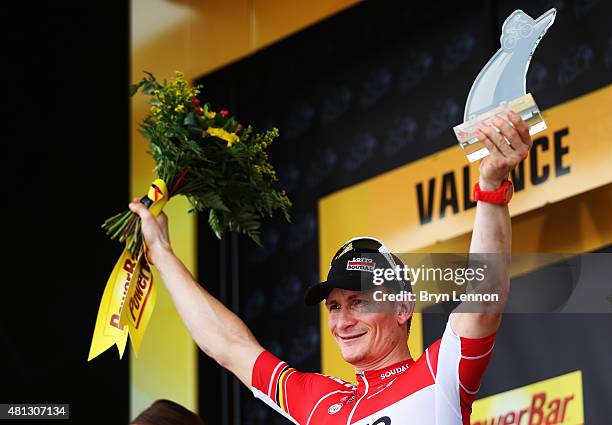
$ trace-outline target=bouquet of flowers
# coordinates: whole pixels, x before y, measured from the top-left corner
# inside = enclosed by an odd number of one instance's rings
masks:
[[[277,179],[273,167],[268,161],[267,149],[278,135],[277,129],[255,134],[251,126],[243,126],[225,110],[214,111],[208,103],[202,104],[198,98],[201,86],[189,88],[182,73],[177,72],[175,78],[168,81],[158,82],[151,73],[130,88],[131,96],[139,91],[151,97],[151,110],[141,124],[141,132],[149,142],[157,177],[141,201],[155,215],[159,215],[167,201],[177,195],[185,195],[193,207],[189,211],[208,212],[208,223],[219,239],[225,230],[243,232],[260,245],[260,227],[263,219],[279,208],[288,221],[291,204],[284,191],[277,191],[273,185]],[[129,336],[137,354],[153,311],[157,292],[154,275],[146,258],[140,220],[137,215],[128,210],[105,220],[103,227],[111,238],[126,244],[106,284],[98,312],[88,359],[91,360],[115,344],[122,356]]]
[[[130,87],[131,97],[139,91],[151,97],[151,110],[141,124],[141,132],[150,144],[150,153],[156,162],[155,172],[168,188],[167,200],[176,195],[185,195],[193,207],[189,211],[208,212],[208,223],[219,239],[225,230],[237,231],[247,235],[260,245],[260,230],[262,219],[273,214],[274,210],[280,209],[288,221],[290,202],[284,191],[277,191],[273,185],[277,179],[274,168],[268,161],[267,149],[278,135],[278,130],[274,129],[261,133],[254,132],[251,126],[243,126],[226,110],[214,111],[209,103],[201,103],[198,97],[202,86],[189,87],[182,73],[176,72],[175,78],[168,81],[158,82],[150,72],[139,82]],[[137,254],[143,246],[140,222],[135,214],[128,210],[106,220],[102,226],[110,237],[125,243],[128,250],[133,254]],[[146,196],[141,200],[146,204]]]

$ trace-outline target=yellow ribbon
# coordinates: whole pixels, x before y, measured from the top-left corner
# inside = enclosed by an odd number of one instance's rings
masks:
[[[88,361],[93,359],[113,345],[117,346],[120,358],[122,358],[129,334],[135,354],[137,355],[156,302],[157,288],[150,265],[146,258],[146,247],[136,257],[125,248],[116,264],[106,284],[99,308],[89,353]],[[157,178],[151,185],[147,195],[140,200],[154,216],[158,216],[169,199],[165,182]]]

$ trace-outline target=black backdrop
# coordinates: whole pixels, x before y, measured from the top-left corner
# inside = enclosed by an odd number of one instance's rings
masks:
[[[317,202],[320,197],[455,144],[451,128],[461,121],[466,96],[477,73],[499,47],[499,34],[503,20],[518,7],[535,18],[553,6],[559,11],[555,22],[536,50],[528,73],[527,86],[542,110],[611,83],[612,79],[612,30],[609,25],[612,4],[602,1],[540,1],[485,1],[464,3],[367,1],[296,34],[276,44],[197,81],[205,85],[202,99],[233,112],[244,121],[253,123],[259,128],[278,127],[282,136],[272,151],[272,160],[279,172],[281,187],[287,189],[294,204],[292,225],[276,220],[263,228],[264,250],[243,238],[223,241],[219,256],[200,256],[201,279],[218,295],[222,286],[226,302],[240,314],[264,346],[300,370],[320,371],[319,311],[301,306],[302,290],[318,279]],[[496,356],[480,395],[484,396],[551,376],[547,372],[562,373],[580,368],[588,360],[578,361],[579,350],[570,351],[563,367],[541,368],[563,345],[564,330],[592,329],[574,343],[589,344],[610,324],[609,317],[581,317],[568,325],[568,317],[505,319]],[[246,424],[288,423],[244,389],[239,397],[216,367],[202,355],[200,376],[201,410],[211,422],[231,423],[242,405],[242,419]],[[514,342],[532,321],[539,322],[525,338],[534,340],[539,329],[561,329],[525,357],[531,365],[508,362],[507,355],[517,349]],[[595,398],[588,406],[587,423],[598,423],[611,412]],[[425,323],[425,342],[429,343],[440,336],[441,319],[431,316]],[[215,252],[216,243],[200,220],[200,252]],[[585,383],[585,397],[610,388],[612,377],[607,376],[607,389]],[[224,264],[222,278],[212,272],[217,264]],[[593,351],[609,348],[603,341]]]
[[[88,364],[87,356],[103,286],[121,250],[117,243],[109,241],[99,227],[109,213],[127,208],[129,179],[129,106],[127,92],[129,81],[129,3],[125,2],[13,2],[3,5],[3,98],[2,165],[3,193],[2,262],[2,290],[0,294],[0,403],[71,403],[71,424],[126,424],[129,419],[129,359],[119,361],[116,350],[110,350]]]

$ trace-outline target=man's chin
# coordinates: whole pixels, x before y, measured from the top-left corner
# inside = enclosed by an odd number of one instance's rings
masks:
[[[345,361],[352,364],[358,362],[362,360],[364,356],[363,350],[358,350],[352,347],[350,348],[345,348],[340,350],[343,358]]]

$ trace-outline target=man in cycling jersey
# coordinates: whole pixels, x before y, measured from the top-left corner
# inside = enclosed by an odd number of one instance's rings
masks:
[[[317,304],[324,300],[329,313],[329,329],[347,362],[355,366],[357,385],[320,374],[299,372],[264,349],[241,320],[197,283],[191,274],[173,253],[168,236],[167,217],[163,214],[156,218],[135,199],[129,208],[140,216],[149,260],[155,265],[170,293],[180,315],[198,346],[252,390],[255,396],[296,424],[355,424],[366,425],[415,424],[469,424],[471,405],[479,388],[480,381],[492,353],[495,335],[501,320],[500,310],[465,313],[459,308],[451,313],[442,338],[432,344],[418,360],[413,360],[407,346],[412,303],[388,303],[389,308],[370,309],[372,290],[365,283],[374,263],[392,267],[400,261],[374,239],[362,238],[346,243],[334,258],[326,281],[309,288],[305,298],[307,304]],[[483,125],[477,134],[491,154],[481,161],[479,181],[474,193],[477,203],[470,253],[509,253],[511,249],[511,224],[507,205],[512,193],[508,177],[511,170],[527,156],[532,143],[527,126],[519,116],[511,112],[506,115],[493,117],[491,126]],[[496,275],[504,299],[509,285],[508,265],[504,263]]]

